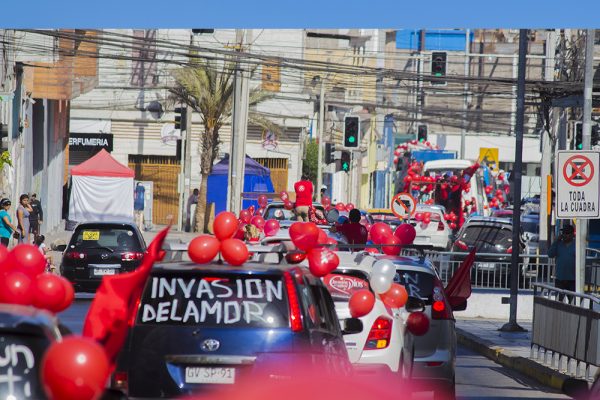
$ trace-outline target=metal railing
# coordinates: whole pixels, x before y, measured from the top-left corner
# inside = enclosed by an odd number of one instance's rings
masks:
[[[583,294],[562,290],[546,284],[534,283],[534,304],[530,358],[571,375],[574,367],[575,377],[590,380],[595,374],[596,367],[600,366],[600,339],[598,326],[600,322],[600,297],[593,295]]]

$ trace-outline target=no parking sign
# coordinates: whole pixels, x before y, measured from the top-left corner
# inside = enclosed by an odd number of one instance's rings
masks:
[[[416,200],[408,193],[399,193],[393,197],[391,204],[391,211],[400,219],[407,219],[415,213],[416,209]]]
[[[574,218],[588,219],[600,217],[599,196],[599,181],[598,177],[600,162],[600,153],[595,151],[559,151],[557,155],[556,170],[556,204],[557,218],[567,219]]]

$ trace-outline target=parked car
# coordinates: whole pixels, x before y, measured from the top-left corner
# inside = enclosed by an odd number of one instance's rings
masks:
[[[466,301],[452,306],[444,291],[444,287],[438,273],[432,264],[427,258],[419,257],[394,257],[380,256],[392,260],[396,266],[395,282],[403,284],[410,296],[421,299],[425,306],[425,312],[430,320],[430,326],[428,331],[425,335],[414,338],[414,365],[411,378],[418,380],[426,380],[433,385],[435,399],[455,399],[455,377],[457,342],[453,310],[458,311],[466,309]]]
[[[100,284],[102,277],[106,275],[113,275],[125,272],[130,272],[139,266],[146,248],[145,242],[140,232],[135,224],[127,222],[91,222],[79,224],[75,229],[69,242],[64,251],[60,268],[60,273],[72,283],[76,291],[94,292]]]
[[[378,371],[397,373],[401,378],[407,378],[411,375],[413,360],[413,336],[406,327],[405,322],[408,315],[407,311],[403,309],[390,309],[377,297],[372,311],[367,315],[360,318],[365,329],[361,332],[345,336],[346,345],[350,359],[358,373],[371,374]],[[349,300],[353,293],[362,289],[370,290],[369,281],[373,263],[377,261],[376,257],[364,252],[357,253],[339,252],[340,262],[339,268],[322,279],[334,300],[338,318],[342,321],[350,316]],[[420,302],[408,311],[420,311],[424,305]]]
[[[414,215],[408,220],[415,228],[416,232],[416,236],[413,243],[414,246],[434,248],[438,250],[445,251],[449,249],[452,243],[451,238],[452,231],[444,218],[445,208],[439,205],[432,205],[418,204],[416,208],[415,214],[429,212],[431,222],[427,224],[421,221],[417,221]]]
[[[170,398],[194,392],[202,392],[220,385],[234,385],[245,378],[266,377],[288,379],[295,374],[295,360],[307,361],[324,374],[349,374],[352,369],[342,334],[356,334],[362,330],[361,321],[350,318],[343,321],[344,331],[340,327],[331,296],[320,280],[311,275],[306,267],[249,262],[242,267],[224,266],[220,264],[167,263],[154,266],[142,295],[137,314],[124,347],[120,354],[112,382],[114,388],[127,390],[130,397]]]

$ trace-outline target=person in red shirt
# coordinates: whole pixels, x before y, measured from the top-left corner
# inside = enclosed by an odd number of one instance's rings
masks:
[[[298,221],[308,221],[309,212],[309,208],[312,204],[313,194],[313,185],[312,183],[305,174],[303,174],[300,181],[296,182],[294,185],[296,196],[296,207],[295,209]]]
[[[335,231],[339,232],[345,236],[349,244],[366,244],[368,237],[368,232],[366,227],[360,223],[361,217],[361,212],[357,209],[352,209],[349,213],[349,222],[342,224],[335,224]],[[359,249],[353,249],[356,250],[361,250]]]

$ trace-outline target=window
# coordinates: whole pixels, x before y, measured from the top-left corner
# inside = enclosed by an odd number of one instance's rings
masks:
[[[156,86],[159,82],[159,77],[157,69],[156,50],[156,40],[157,30],[134,30],[132,44],[132,68],[131,85],[139,87],[149,87]]]

